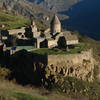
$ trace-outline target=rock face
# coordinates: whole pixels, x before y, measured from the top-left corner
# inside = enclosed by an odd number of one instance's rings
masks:
[[[53,83],[56,83],[60,81],[59,76],[63,78],[61,78],[62,81],[60,82],[62,82],[64,78],[71,77],[75,77],[75,78],[91,82],[94,80],[94,63],[95,65],[94,60],[92,56],[92,52],[91,50],[83,52],[78,54],[60,55],[42,55],[34,53],[28,52],[25,50],[21,50],[10,56],[7,52],[7,54],[3,56],[0,56],[0,58],[2,58],[2,60],[0,60],[0,62],[3,66],[3,64],[7,64],[8,68],[11,68],[11,72],[12,72],[10,80],[11,79],[16,79],[16,82],[26,85],[25,84],[31,83],[35,85],[41,85],[43,83],[51,84],[53,80]],[[5,60],[2,62],[3,58]],[[98,79],[99,75],[97,78]]]
[[[68,10],[68,8],[69,8],[73,5],[80,1],[81,0],[52,0],[52,3],[51,0],[27,0],[29,1],[37,4],[42,6],[43,7],[47,9],[52,10],[55,12],[60,12],[61,11]]]
[[[45,23],[49,21],[45,19],[44,20],[44,16],[47,16],[48,19],[52,14],[52,12],[50,12],[40,7],[40,6],[33,3],[33,4],[25,0],[0,0],[0,9],[11,12],[17,15],[20,15],[25,16],[31,18],[33,18],[39,21],[39,22],[44,21],[45,21]]]
[[[47,26],[49,25],[51,19],[54,15],[55,14],[51,11],[48,11],[48,10],[41,7],[39,7],[41,6],[34,3],[32,3],[27,0],[0,0],[0,9],[6,11],[14,13],[16,15],[21,15],[26,17],[35,19],[37,22],[44,24]],[[65,15],[59,15],[61,19],[65,19],[68,17]]]
[[[79,79],[87,81],[93,81],[94,77],[93,78],[94,63],[91,50],[87,51],[86,51],[79,54],[75,54],[63,55],[49,55],[48,58],[48,67],[46,69],[46,73],[47,71],[46,77],[52,76],[56,77],[57,75],[61,75],[65,77],[67,76],[79,78]],[[56,78],[55,81],[57,81]]]

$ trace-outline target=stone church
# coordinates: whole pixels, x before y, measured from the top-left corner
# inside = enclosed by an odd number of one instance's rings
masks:
[[[50,28],[48,28],[48,29],[44,31],[44,35],[42,38],[38,32],[38,36],[36,30],[34,33],[34,28],[36,28],[36,26],[32,25],[35,27],[32,27],[34,35],[34,38],[36,38],[36,48],[49,48],[58,47],[59,45],[63,46],[74,45],[79,43],[78,38],[75,34],[71,34],[71,32],[69,31],[62,31],[61,24],[61,23],[58,17],[55,15],[52,20],[50,24]],[[33,23],[35,24],[34,21]]]
[[[60,48],[58,47],[63,48],[63,47],[65,48],[72,45],[73,47],[76,43],[77,45],[79,41],[78,42],[78,38],[75,34],[71,34],[71,32],[69,31],[62,31],[61,23],[58,17],[55,15],[51,21],[50,26],[51,27],[47,29],[44,31],[45,32],[41,34],[41,31],[39,31],[36,25],[35,21],[32,21],[31,26],[30,24],[29,28],[25,28],[23,27],[20,29],[18,29],[8,30],[9,34],[16,37],[17,46],[18,45],[23,46],[23,45],[25,46],[30,45],[32,45],[30,46],[35,45],[35,48],[52,48],[56,47]],[[5,38],[2,34],[2,39],[0,39],[0,40],[4,40]],[[15,40],[14,38],[11,40]],[[7,38],[6,40],[8,40]]]

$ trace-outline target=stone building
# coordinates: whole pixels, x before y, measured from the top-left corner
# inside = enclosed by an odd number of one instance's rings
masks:
[[[61,32],[61,23],[58,17],[55,15],[51,22],[50,26],[52,35],[55,35],[56,33]]]
[[[67,47],[69,45],[73,45],[78,44],[79,40],[78,42],[78,38],[74,33],[73,35],[70,31],[66,31],[62,32],[61,29],[61,23],[58,17],[55,15],[52,20],[50,24],[50,28],[48,28],[48,29],[44,31],[44,37],[38,37],[36,38],[37,40],[36,46],[37,45],[36,47],[39,48],[51,48],[59,46],[59,44],[64,45]]]
[[[40,37],[41,33],[42,32],[38,31],[38,28],[34,20],[32,20],[31,24],[32,34],[33,32],[33,37],[36,38]]]
[[[79,43],[78,38],[75,34],[71,34],[71,32],[69,31],[65,31],[64,33],[63,31],[64,38],[65,36],[66,43],[67,45],[71,45],[78,44]]]
[[[78,44],[79,40],[78,42],[78,37],[75,35],[70,33],[72,32],[68,31],[62,31],[61,24],[61,23],[58,17],[56,16],[58,15],[54,15],[53,19],[52,19],[50,24],[50,28],[46,29],[44,32],[44,33],[40,31],[38,31],[38,28],[34,20],[32,20],[31,25],[28,27],[23,27],[19,29],[17,29],[9,30],[5,32],[3,30],[2,38],[5,40],[7,40],[9,35],[14,36],[12,35],[16,35],[17,40],[17,44],[20,45],[21,45],[21,44],[25,46],[28,45],[33,45],[37,48],[48,48],[61,47],[59,46],[63,47],[67,47],[69,45],[73,45]]]

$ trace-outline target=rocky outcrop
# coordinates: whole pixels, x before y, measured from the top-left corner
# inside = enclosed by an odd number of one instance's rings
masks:
[[[16,15],[21,15],[29,18],[33,18],[39,22],[41,22],[41,21],[46,23],[50,22],[45,18],[46,15],[49,19],[50,16],[51,18],[52,12],[46,10],[40,7],[39,5],[33,4],[25,0],[0,0],[0,9],[6,11],[13,13]]]
[[[95,61],[94,74],[95,81],[100,83],[100,56],[98,56]]]
[[[69,8],[73,5],[80,1],[81,0],[52,0],[52,3],[51,0],[27,0],[29,1],[37,4],[42,6],[43,7],[47,9],[52,10],[55,12],[58,12],[68,10],[68,8]]]
[[[0,9],[14,13],[16,15],[20,15],[25,16],[30,18],[34,18],[34,19],[38,21],[36,22],[41,22],[43,24],[49,25],[48,24],[53,16],[55,14],[51,11],[47,11],[49,10],[45,9],[34,3],[28,2],[28,0],[0,0]],[[64,19],[68,17],[63,15],[62,15],[58,15],[62,18],[60,19]]]
[[[77,54],[61,55],[49,55],[48,58],[48,66],[46,68],[46,78],[51,77],[49,76],[54,76],[55,79],[54,79],[56,83],[58,79],[56,77],[59,75],[63,75],[61,76],[67,77],[67,76],[79,78],[79,79],[87,81],[93,81],[94,77],[93,75],[94,67],[94,61],[92,55],[92,51],[90,50],[88,51],[87,51]]]

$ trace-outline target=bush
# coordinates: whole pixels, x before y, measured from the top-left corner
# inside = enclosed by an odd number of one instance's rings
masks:
[[[10,75],[11,71],[9,69],[0,67],[0,79],[5,79]]]
[[[58,80],[59,80],[59,81],[51,86],[53,91],[62,92],[60,93],[64,92],[62,93],[72,94],[76,94],[77,95],[78,94],[83,95],[89,98],[89,100],[99,100],[100,98],[100,84],[95,83],[91,83],[84,81],[81,80],[73,77],[67,77],[65,78],[60,76]],[[64,79],[61,83],[61,78]]]

